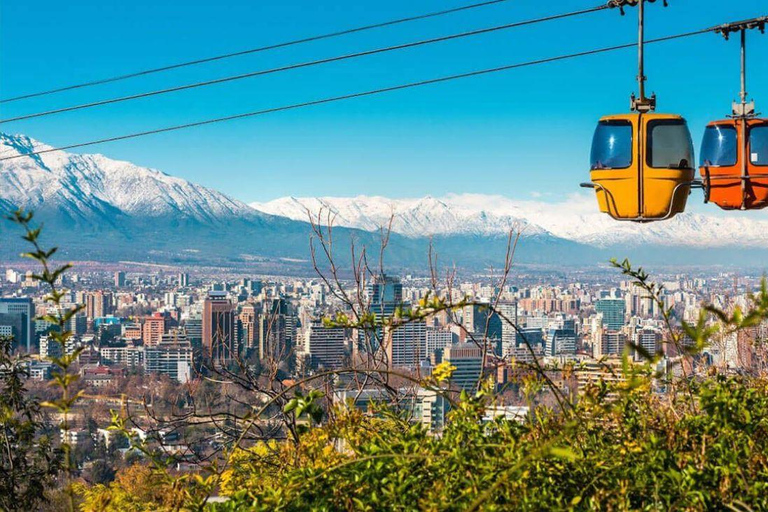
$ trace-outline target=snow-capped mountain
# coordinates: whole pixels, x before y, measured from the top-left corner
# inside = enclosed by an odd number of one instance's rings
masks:
[[[0,198],[16,206],[31,209],[60,209],[74,218],[109,217],[128,215],[139,215],[143,217],[159,217],[171,215],[207,222],[234,217],[252,217],[256,213],[245,204],[218,192],[163,173],[157,170],[140,167],[128,162],[112,160],[101,155],[78,155],[62,152],[52,152],[32,157],[0,161]],[[50,148],[26,136],[0,134],[0,156],[7,157]]]
[[[332,211],[335,248],[354,244],[378,249],[381,240],[378,228],[387,224],[393,215],[393,235],[388,242],[387,264],[423,271],[431,248],[447,263],[476,268],[499,265],[506,253],[506,236],[512,228],[523,233],[515,257],[518,262],[552,264],[592,264],[612,257],[636,257],[645,263],[722,263],[761,264],[768,248],[768,223],[759,214],[748,216],[687,213],[667,222],[644,225],[615,222],[596,211],[593,197],[578,194],[561,203],[514,200],[500,196],[466,194],[396,200],[380,197],[280,199],[266,203],[249,205],[214,190],[151,169],[97,155],[77,155],[64,152],[52,152],[36,156],[0,161],[0,214],[19,207],[32,210],[46,226],[43,232],[45,245],[60,245],[62,254],[71,259],[122,260],[200,264],[248,264],[260,262],[272,269],[289,265],[309,266],[311,229],[308,215]],[[24,154],[49,147],[25,136],[0,134],[0,157]],[[0,258],[17,257],[21,244],[19,236],[9,236],[8,223],[0,223]],[[339,250],[337,264],[350,257],[351,251]],[[314,219],[325,225],[329,216]]]
[[[266,203],[251,203],[252,207],[261,212],[287,217],[296,220],[307,220],[310,212],[315,219],[320,212],[323,219],[327,219],[327,214],[331,211],[336,225],[372,231],[388,224],[392,218],[392,231],[413,238],[436,235],[478,235],[491,236],[508,233],[511,228],[524,230],[527,235],[541,234],[546,231],[523,218],[504,212],[496,213],[482,210],[474,211],[470,208],[463,208],[450,197],[439,199],[429,196],[417,199],[390,199],[382,197],[359,196],[354,198],[302,198],[286,197]]]
[[[40,155],[0,161],[0,215],[17,208],[31,210],[44,225],[43,236],[46,244],[61,246],[60,253],[74,259],[89,259],[109,261],[127,259],[152,262],[203,263],[234,261],[287,261],[307,261],[309,257],[309,238],[312,232],[308,224],[262,213],[222,193],[155,170],[97,155],[77,155],[64,152],[53,152]],[[0,134],[0,157],[14,156],[49,147],[26,136]],[[16,257],[22,247],[19,236],[8,236],[12,232],[8,223],[0,222],[0,257]],[[349,240],[350,229],[339,232],[340,239]],[[373,235],[363,233],[358,235],[362,241],[374,239]]]
[[[694,247],[718,247],[737,246],[759,248],[768,248],[768,214],[765,220],[741,216],[737,211],[726,217],[712,214],[690,213],[681,214],[669,221],[646,224],[616,222],[597,211],[594,197],[584,194],[574,195],[564,202],[520,201],[496,195],[451,194],[441,198],[401,199],[361,196],[350,198],[327,197],[321,198],[301,198],[287,197],[264,203],[251,203],[252,207],[262,212],[300,220],[307,219],[308,212],[332,211],[336,225],[371,230],[387,224],[391,216],[393,231],[409,237],[420,237],[436,235],[470,235],[491,236],[506,235],[511,228],[521,229],[524,234],[535,235],[547,234],[559,238],[601,248],[623,245],[633,246],[648,245]]]

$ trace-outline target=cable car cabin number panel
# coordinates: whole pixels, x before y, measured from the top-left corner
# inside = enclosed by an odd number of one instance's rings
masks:
[[[600,210],[617,219],[644,222],[667,219],[684,211],[695,171],[692,141],[686,121],[681,116],[655,113],[636,113],[608,116],[600,119],[593,138],[591,157],[591,180],[594,185]]]
[[[760,209],[768,206],[768,119],[727,119],[710,123],[705,129],[700,156],[700,173],[709,191],[709,200],[724,209]],[[743,131],[746,123],[746,133]]]

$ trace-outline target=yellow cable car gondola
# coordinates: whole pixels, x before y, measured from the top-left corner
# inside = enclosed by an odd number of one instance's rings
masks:
[[[644,0],[621,0],[616,6],[637,5],[639,12],[638,73],[639,97],[631,96],[631,109],[634,113],[606,116],[600,119],[594,134],[592,144],[590,182],[581,186],[595,189],[600,211],[608,214],[616,220],[647,222],[668,219],[684,211],[691,188],[700,186],[694,179],[694,155],[691,137],[686,121],[679,115],[654,113],[656,102],[655,94],[649,98],[645,96],[644,53]]]

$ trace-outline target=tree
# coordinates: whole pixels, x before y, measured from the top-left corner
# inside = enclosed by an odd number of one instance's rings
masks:
[[[43,491],[54,483],[61,468],[62,452],[53,446],[50,438],[42,433],[45,428],[39,402],[34,398],[29,397],[23,383],[28,377],[28,359],[11,355],[13,339],[9,337],[0,337],[0,508],[4,510],[34,510],[44,500]]]
[[[102,459],[96,459],[89,467],[84,476],[85,480],[92,484],[108,484],[114,480],[116,472],[106,460]]]

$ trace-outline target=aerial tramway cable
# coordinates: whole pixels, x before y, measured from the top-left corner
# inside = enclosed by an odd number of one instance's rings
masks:
[[[162,133],[263,115],[352,99],[408,89],[466,78],[490,74],[510,70],[583,57],[637,47],[637,43],[629,43],[570,54],[479,70],[382,88],[288,105],[178,125],[78,143],[0,158],[0,161],[15,159],[106,143],[137,138]],[[644,44],[652,44],[675,40],[712,32],[712,28],[699,30],[648,40]]]
[[[608,3],[586,9],[568,12],[535,19],[522,21],[422,40],[369,50],[283,66],[236,75],[157,90],[81,104],[3,119],[0,119],[0,123],[7,123],[101,106],[209,86],[288,71],[378,54],[480,35],[551,21],[598,12],[612,7],[612,3]]]
[[[8,103],[67,91],[95,86],[163,72],[227,59],[245,55],[263,52],[337,37],[400,24],[427,19],[502,3],[509,0],[489,0],[481,2],[429,13],[402,18],[343,30],[259,47],[168,65],[86,82],[17,96],[9,98],[0,99],[0,103]]]

